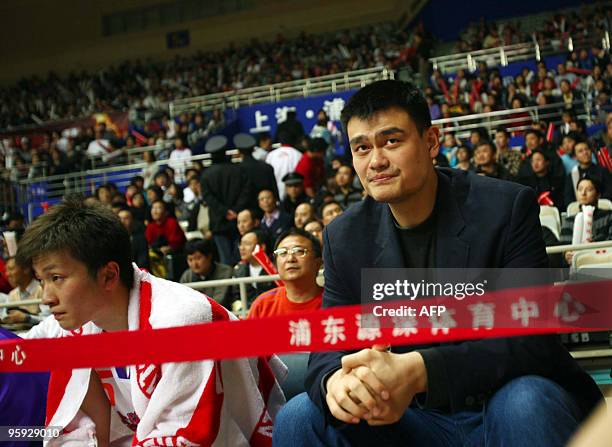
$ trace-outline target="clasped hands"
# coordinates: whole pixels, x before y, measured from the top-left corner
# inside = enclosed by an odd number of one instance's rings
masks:
[[[371,426],[392,424],[398,421],[412,401],[414,394],[427,391],[427,373],[422,356],[417,352],[398,354],[388,352],[386,346],[376,345],[369,349],[365,349],[353,354],[342,357],[342,367],[329,377],[326,385],[327,389],[326,400],[328,407],[335,418],[346,423],[357,424],[363,419]]]

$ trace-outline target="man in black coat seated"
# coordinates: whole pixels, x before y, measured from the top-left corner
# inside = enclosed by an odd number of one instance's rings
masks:
[[[554,335],[478,340],[420,346],[394,346],[391,352],[376,346],[356,352],[323,352],[311,354],[306,383],[308,392],[291,399],[276,417],[273,437],[275,445],[309,446],[332,445],[379,445],[434,446],[467,445],[562,446],[602,396],[592,379],[580,368]],[[524,186],[450,169],[435,169],[432,163],[440,148],[438,130],[432,126],[427,104],[421,93],[410,84],[388,80],[371,83],[352,96],[342,114],[356,171],[369,196],[334,220],[324,231],[325,288],[322,306],[327,307],[360,303],[362,268],[501,268],[506,267],[539,268],[548,266],[534,191]]]

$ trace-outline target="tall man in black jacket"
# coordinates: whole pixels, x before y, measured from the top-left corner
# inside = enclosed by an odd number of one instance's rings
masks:
[[[264,162],[253,158],[253,150],[256,144],[255,138],[249,134],[243,133],[238,133],[233,137],[234,146],[240,151],[242,158],[241,166],[252,184],[252,194],[250,208],[257,208],[257,195],[263,190],[272,190],[278,197],[278,190],[276,180],[272,166]]]
[[[452,344],[394,347],[391,352],[375,347],[357,352],[312,353],[306,381],[307,392],[291,400],[276,418],[274,434],[275,445],[374,445],[439,446],[470,445],[549,446],[564,445],[569,436],[602,395],[592,380],[553,336],[473,340]],[[325,289],[323,307],[359,303],[362,267],[390,268],[547,267],[547,260],[538,217],[539,209],[531,188],[455,170],[434,168],[432,162],[439,150],[438,130],[431,125],[427,104],[421,93],[409,84],[397,81],[377,81],[354,94],[341,115],[349,138],[355,168],[369,197],[350,208],[324,230]]]
[[[201,177],[201,189],[204,201],[207,203],[209,211],[209,224],[219,255],[219,263],[230,265],[234,265],[238,259],[233,259],[233,247],[238,237],[238,233],[236,221],[238,212],[249,207],[251,195],[251,184],[246,174],[238,164],[233,164],[225,153],[227,142],[227,137],[219,135],[209,138],[204,149],[211,155],[213,165],[205,169]]]

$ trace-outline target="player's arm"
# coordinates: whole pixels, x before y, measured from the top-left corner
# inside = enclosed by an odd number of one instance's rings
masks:
[[[110,404],[102,386],[101,382],[97,374],[92,370],[90,377],[89,385],[87,393],[81,406],[81,410],[89,416],[95,424],[96,430],[96,435],[99,447],[105,447],[109,446],[110,440]]]

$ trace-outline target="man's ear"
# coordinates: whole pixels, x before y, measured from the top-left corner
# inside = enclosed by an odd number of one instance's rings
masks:
[[[425,130],[425,135],[424,135],[426,143],[428,147],[430,158],[434,159],[438,156],[440,146],[439,131],[438,127],[434,126],[430,126],[429,128]]]
[[[99,278],[102,282],[102,286],[103,286],[105,290],[109,291],[117,285],[120,281],[120,269],[118,263],[111,261],[104,266],[100,269],[99,274]]]

